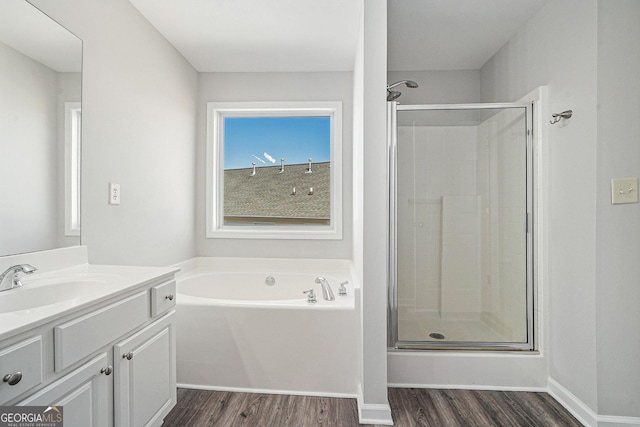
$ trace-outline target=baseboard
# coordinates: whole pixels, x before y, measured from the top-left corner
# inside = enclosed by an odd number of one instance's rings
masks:
[[[548,378],[547,383],[548,393],[553,397],[578,420],[586,426],[591,427],[597,427],[597,414],[583,402],[559,383],[552,378]]]
[[[391,414],[391,410],[389,405],[377,404],[363,404],[358,401],[358,407],[359,423],[362,424],[385,425],[393,425],[393,420]]]
[[[357,398],[357,394],[325,392],[311,392],[295,390],[260,389],[252,388],[224,387],[196,385],[197,384],[178,383],[177,388],[183,388],[201,390],[224,391],[230,392],[247,393],[272,394],[319,397],[342,398]]]
[[[612,427],[635,426],[640,426],[640,417],[632,417],[610,416],[598,416],[598,427]]]
[[[640,417],[611,416],[607,415],[599,415],[578,398],[552,378],[548,378],[548,393],[552,396],[566,409],[576,418],[586,426],[591,427],[611,427],[634,426],[640,426]]]
[[[536,392],[548,392],[547,388],[541,387],[526,387],[504,386],[486,386],[475,384],[452,385],[450,384],[423,384],[401,383],[389,383],[387,387],[394,388],[441,389],[460,390],[499,391],[513,391]]]
[[[357,401],[359,420],[359,424],[394,425],[389,404],[366,404],[362,402],[362,394],[360,390],[357,397]]]

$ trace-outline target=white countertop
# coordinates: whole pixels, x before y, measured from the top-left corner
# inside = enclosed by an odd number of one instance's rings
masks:
[[[80,264],[69,267],[22,276],[22,287],[0,292],[0,341],[63,316],[86,308],[143,286],[154,280],[178,272],[180,268],[170,267],[149,267]],[[37,306],[29,306],[36,298],[43,302]]]

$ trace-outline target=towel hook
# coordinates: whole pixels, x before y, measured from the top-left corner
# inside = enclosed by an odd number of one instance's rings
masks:
[[[567,110],[560,113],[553,113],[552,115],[552,119],[549,124],[554,124],[558,123],[561,119],[568,119],[572,117],[572,110]]]

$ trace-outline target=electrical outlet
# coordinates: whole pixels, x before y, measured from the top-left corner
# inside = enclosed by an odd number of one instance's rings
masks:
[[[611,196],[612,204],[621,204],[638,203],[638,177],[631,177],[633,178],[613,179],[611,181]]]
[[[119,205],[121,200],[120,184],[114,183],[109,183],[109,204],[114,205]]]

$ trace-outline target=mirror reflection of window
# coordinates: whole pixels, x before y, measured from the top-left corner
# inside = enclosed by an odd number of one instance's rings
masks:
[[[65,102],[65,234],[68,236],[80,236],[80,158],[81,136],[81,102]]]
[[[341,102],[253,103],[233,102],[229,103],[209,103],[208,178],[208,237],[297,238],[341,238]]]

